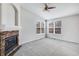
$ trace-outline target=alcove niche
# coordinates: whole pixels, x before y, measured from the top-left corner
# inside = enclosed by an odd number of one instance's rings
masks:
[[[2,12],[1,10],[2,14],[1,12],[2,16],[1,20],[2,18],[1,23],[2,21],[1,25],[2,23],[2,28],[5,29],[12,30],[17,28],[18,26],[18,10],[14,4],[10,4],[4,3],[2,5]]]

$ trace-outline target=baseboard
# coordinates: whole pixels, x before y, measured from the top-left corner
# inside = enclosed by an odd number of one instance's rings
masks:
[[[32,40],[24,43],[22,44],[21,45],[21,46],[28,43],[37,41],[45,38],[46,37],[42,37],[42,38],[36,40]]]
[[[20,49],[22,45],[20,45],[16,48],[15,49],[15,50],[9,54],[5,56],[12,56]]]
[[[79,44],[78,42],[75,42],[63,40],[55,38],[47,37],[50,39],[52,39],[61,41],[70,43]]]

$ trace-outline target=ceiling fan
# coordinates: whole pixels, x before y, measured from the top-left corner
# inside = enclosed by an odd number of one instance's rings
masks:
[[[57,7],[49,7],[47,3],[46,4],[45,2],[44,7],[45,5],[44,10],[47,11],[50,9],[53,9]]]

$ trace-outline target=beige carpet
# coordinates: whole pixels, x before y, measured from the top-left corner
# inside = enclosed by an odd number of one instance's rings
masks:
[[[71,43],[66,42],[58,40],[50,39],[44,38],[46,39],[43,39],[35,41],[28,43],[27,43],[23,45],[22,46],[14,55],[15,56],[75,56],[79,55],[79,44]]]

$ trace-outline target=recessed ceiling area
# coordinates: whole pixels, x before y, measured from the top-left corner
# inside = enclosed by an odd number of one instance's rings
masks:
[[[52,19],[66,16],[77,14],[79,13],[79,3],[48,3],[48,6],[55,7],[56,7],[56,8],[46,11],[44,9],[44,3],[24,3],[19,5],[23,6],[22,7],[38,15],[44,19]]]

